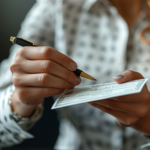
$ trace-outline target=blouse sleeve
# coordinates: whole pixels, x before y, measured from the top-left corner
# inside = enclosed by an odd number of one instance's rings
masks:
[[[28,138],[33,138],[33,136],[27,132],[25,131],[35,124],[36,121],[41,117],[42,113],[42,106],[37,108],[37,109],[33,115],[28,119],[22,119],[18,120],[13,117],[10,107],[9,102],[11,95],[15,89],[14,85],[12,83],[12,75],[9,68],[11,63],[14,59],[17,52],[20,47],[21,46],[13,45],[10,50],[10,54],[9,58],[3,61],[0,65],[0,148],[9,146],[21,143],[24,140]],[[19,32],[18,36],[19,36],[33,42],[39,44],[37,45],[49,46],[54,47],[54,26],[55,18],[54,14],[55,6],[54,2],[51,0],[38,0],[29,12],[26,17],[21,26],[21,30]]]

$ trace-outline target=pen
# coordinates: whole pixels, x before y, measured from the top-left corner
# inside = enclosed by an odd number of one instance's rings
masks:
[[[21,46],[39,46],[36,44],[31,42],[19,37],[15,37],[11,36],[10,39],[10,40],[13,44],[17,44]],[[96,79],[86,73],[79,69],[78,69],[74,71],[73,71],[76,75],[90,80],[95,80],[96,82]]]

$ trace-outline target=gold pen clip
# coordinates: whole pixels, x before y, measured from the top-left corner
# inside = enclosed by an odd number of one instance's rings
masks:
[[[17,38],[27,42],[30,43],[35,46],[39,46],[36,44],[31,42],[19,37],[15,37],[11,36],[10,39],[11,42],[14,43],[14,40]]]

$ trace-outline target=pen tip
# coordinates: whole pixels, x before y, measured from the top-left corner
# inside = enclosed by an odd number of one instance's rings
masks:
[[[96,79],[93,80],[98,81]]]

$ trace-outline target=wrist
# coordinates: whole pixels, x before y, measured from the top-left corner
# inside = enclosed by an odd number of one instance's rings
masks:
[[[14,91],[14,93],[12,95],[11,99],[11,103],[10,108],[11,106],[11,111],[16,113],[18,115],[24,118],[29,118],[34,112],[37,106],[37,105],[30,106],[23,103],[21,101],[18,96],[16,91]]]

